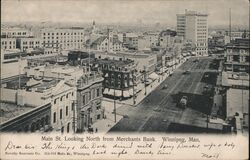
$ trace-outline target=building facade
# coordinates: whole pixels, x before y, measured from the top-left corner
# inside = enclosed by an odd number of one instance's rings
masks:
[[[25,38],[17,38],[16,42],[17,44],[17,48],[18,48],[22,51],[24,51],[28,49],[30,49],[41,48],[42,46],[41,39],[39,38],[31,37],[27,37]]]
[[[32,32],[30,30],[23,28],[1,28],[1,37],[8,38],[15,38],[28,37],[32,36]]]
[[[249,73],[249,60],[250,62],[249,55],[249,48],[250,50],[249,42],[250,44],[249,39],[236,39],[236,40],[226,46],[226,50],[225,54],[226,58],[226,62],[224,63],[225,69],[225,71],[238,72],[244,72]]]
[[[139,38],[137,34],[133,33],[124,33],[123,36],[123,40],[124,46],[128,48],[128,49],[132,49],[137,50],[138,48],[138,38]]]
[[[78,80],[77,85],[77,99],[76,104],[77,112],[76,110],[77,116],[77,132],[83,132],[90,129],[92,125],[93,124],[97,121],[102,119],[105,117],[104,113],[104,109],[102,105],[102,86],[103,78],[101,73],[96,72],[92,72],[92,73],[86,76],[83,76]]]
[[[9,50],[16,49],[16,38],[1,38],[1,49],[4,50]]]
[[[202,14],[195,11],[187,11],[186,9],[185,14],[177,14],[177,35],[180,36],[185,37],[183,38],[189,41],[190,41],[196,45],[196,54],[199,55],[207,55],[208,53],[208,28],[207,19],[208,15],[206,14]]]
[[[21,76],[19,84],[19,77],[7,78],[7,80],[2,82],[1,95],[1,101],[12,103],[17,105],[21,107],[29,106],[35,108],[42,105],[51,104],[50,111],[51,115],[50,116],[50,124],[51,130],[59,132],[64,133],[74,132],[76,127],[75,125],[74,118],[76,116],[75,111],[76,111],[75,107],[76,93],[76,88],[70,83],[63,80],[56,80],[47,78],[41,79],[37,79],[33,77]]]
[[[57,28],[49,29],[51,28],[42,29],[41,31],[41,35],[42,43],[43,47],[51,47],[55,48],[56,51],[64,50],[68,50],[72,49],[73,50],[80,49],[84,48],[85,37],[84,36],[84,28],[79,28],[73,27],[75,28]]]

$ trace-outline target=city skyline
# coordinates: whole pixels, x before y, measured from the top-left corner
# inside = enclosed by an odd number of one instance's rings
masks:
[[[139,1],[115,1],[111,0],[99,1],[98,0],[92,1],[64,0],[66,1],[55,0],[48,2],[47,0],[43,1],[30,1],[28,0],[24,1],[20,0],[6,1],[2,1],[2,12],[1,16],[2,22],[14,22],[18,23],[27,22],[46,22],[81,23],[86,23],[94,20],[99,23],[130,23],[153,24],[157,23],[166,24],[172,26],[176,26],[176,14],[184,13],[185,9],[190,10],[196,10],[196,11],[208,14],[208,22],[209,26],[215,26],[228,25],[229,17],[229,8],[231,8],[232,18],[232,25],[249,26],[248,0],[242,0],[238,1],[228,0],[226,4],[224,0],[216,1],[215,0],[209,1],[202,1],[198,0],[188,1],[184,0],[172,1]]]

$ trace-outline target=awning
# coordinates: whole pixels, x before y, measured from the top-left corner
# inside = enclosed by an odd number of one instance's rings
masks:
[[[129,89],[129,92],[132,97],[133,95],[133,89]]]
[[[108,94],[109,93],[109,89],[107,88],[105,88],[103,94]]]
[[[122,91],[120,90],[115,90],[115,96],[120,97],[122,96]]]
[[[150,77],[148,78],[155,80],[159,78],[159,76],[154,72],[148,76]]]
[[[123,97],[127,98],[131,96],[130,95],[129,91],[123,91]]]
[[[114,89],[109,89],[108,94],[109,95],[114,95]]]

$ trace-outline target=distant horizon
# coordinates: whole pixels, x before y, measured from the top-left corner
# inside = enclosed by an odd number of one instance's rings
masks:
[[[92,1],[86,0],[50,0],[52,1],[45,0],[41,1],[35,0],[1,0],[1,17],[2,23],[23,23],[27,22],[38,23],[44,22],[61,23],[89,23],[94,20],[100,24],[138,24],[153,25],[157,23],[170,26],[176,26],[176,14],[184,13],[186,9],[204,13],[208,13],[208,26],[229,26],[229,7],[232,11],[232,25],[245,26],[249,26],[249,5],[248,0],[212,0],[208,1],[196,0],[179,0],[175,1],[169,0],[158,0],[154,1],[150,0],[137,0],[133,1],[127,0],[120,0],[116,1],[112,0],[96,0]]]

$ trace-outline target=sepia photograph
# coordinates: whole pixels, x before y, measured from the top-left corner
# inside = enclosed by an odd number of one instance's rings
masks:
[[[1,68],[0,119],[1,159],[33,159],[42,155],[42,159],[63,159],[73,155],[78,159],[123,159],[134,158],[152,159],[156,153],[159,159],[227,159],[230,153],[234,154],[230,159],[248,159],[248,151],[249,119],[249,52],[250,48],[249,29],[249,0],[243,0],[103,0],[1,0]],[[105,149],[101,151],[94,150],[90,153],[74,152],[75,148],[74,144],[86,142],[86,146],[81,144],[80,149]],[[213,149],[218,151],[210,155],[205,151],[197,155],[195,149],[206,149],[214,146],[211,140],[219,143]],[[195,154],[185,157],[178,154],[188,154],[189,148]],[[32,152],[20,152],[15,150],[29,148]],[[64,139],[60,146],[52,147],[53,143],[60,142]],[[164,142],[174,143],[178,146],[166,146]],[[43,152],[42,149],[53,149],[55,152]],[[67,148],[67,152],[56,152],[63,148]],[[27,144],[29,137],[34,144]],[[226,149],[220,146],[231,148],[232,152]],[[120,153],[114,151],[123,148]],[[95,143],[88,147],[88,142]],[[130,153],[131,147],[136,150]],[[198,136],[205,137],[205,141]],[[126,141],[126,145],[121,143],[122,141]],[[34,147],[41,143],[41,147]],[[235,142],[229,143],[229,139]],[[71,146],[72,152],[68,152]]]

